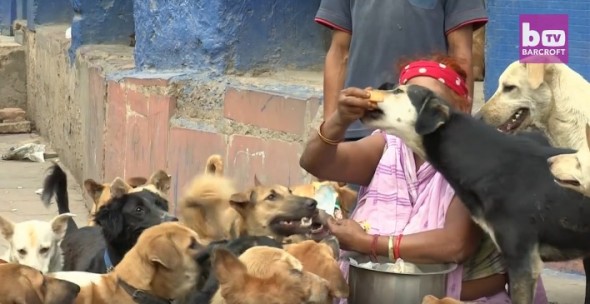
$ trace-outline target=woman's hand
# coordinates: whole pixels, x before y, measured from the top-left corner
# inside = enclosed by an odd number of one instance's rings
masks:
[[[363,116],[366,110],[374,109],[376,105],[368,99],[370,95],[369,91],[371,88],[362,89],[353,87],[349,87],[341,91],[339,95],[338,100],[336,115],[340,124],[347,126],[349,125]]]
[[[333,235],[338,239],[341,249],[351,251],[356,251],[362,253],[367,253],[365,245],[367,237],[369,236],[361,226],[360,224],[355,221],[351,219],[347,219],[339,220],[330,217],[327,222],[328,228]]]

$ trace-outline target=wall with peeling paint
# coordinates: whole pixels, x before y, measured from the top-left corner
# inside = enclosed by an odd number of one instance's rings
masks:
[[[136,36],[137,42],[135,52],[136,65],[140,69],[190,69],[223,73],[241,73],[258,74],[266,71],[288,68],[321,70],[325,53],[325,32],[323,28],[312,21],[319,6],[319,0],[270,0],[266,1],[252,0],[239,1],[231,0],[181,0],[177,1],[159,0],[134,0],[134,15],[136,26]]]

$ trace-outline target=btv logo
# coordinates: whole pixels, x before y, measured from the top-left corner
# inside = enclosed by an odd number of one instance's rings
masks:
[[[539,42],[541,42],[543,46],[552,47],[560,47],[565,46],[566,40],[566,34],[564,30],[543,30],[540,34],[538,31],[530,29],[530,23],[524,22],[522,25],[522,34],[523,46],[528,47],[534,47],[539,45]]]
[[[532,63],[539,62],[545,63],[554,62],[568,63],[568,15],[564,14],[549,14],[545,15],[520,15],[520,61]]]

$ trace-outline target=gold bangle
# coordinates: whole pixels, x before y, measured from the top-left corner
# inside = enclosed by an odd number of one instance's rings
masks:
[[[391,261],[394,261],[393,252],[393,236],[389,236],[388,243],[388,256]]]
[[[343,141],[341,140],[334,140],[327,138],[321,133],[321,129],[325,122],[324,120],[320,125],[317,130],[317,133],[319,137],[323,142],[327,144],[336,146],[337,145],[341,142]]]

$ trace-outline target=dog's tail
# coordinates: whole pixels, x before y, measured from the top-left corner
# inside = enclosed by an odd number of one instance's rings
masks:
[[[221,156],[217,154],[212,154],[207,160],[205,170],[205,174],[209,174],[213,175],[222,176],[224,170],[222,157]]]
[[[195,177],[188,186],[185,195],[181,201],[181,205],[185,207],[205,207],[213,205],[211,204],[229,203],[230,198],[236,192],[232,181],[226,177],[206,174]]]
[[[56,162],[49,170],[51,171],[49,175],[45,178],[43,186],[43,191],[41,197],[43,204],[47,207],[49,206],[54,194],[56,195],[56,200],[58,207],[59,214],[68,213],[70,212],[69,207],[69,201],[67,189],[67,175]]]
[[[70,213],[69,204],[69,200],[67,188],[67,175],[59,165],[54,162],[54,165],[49,169],[50,173],[44,180],[43,189],[41,199],[44,205],[48,207],[53,196],[55,193],[59,214]],[[67,234],[72,230],[76,230],[77,226],[73,218],[69,218],[66,234]]]

